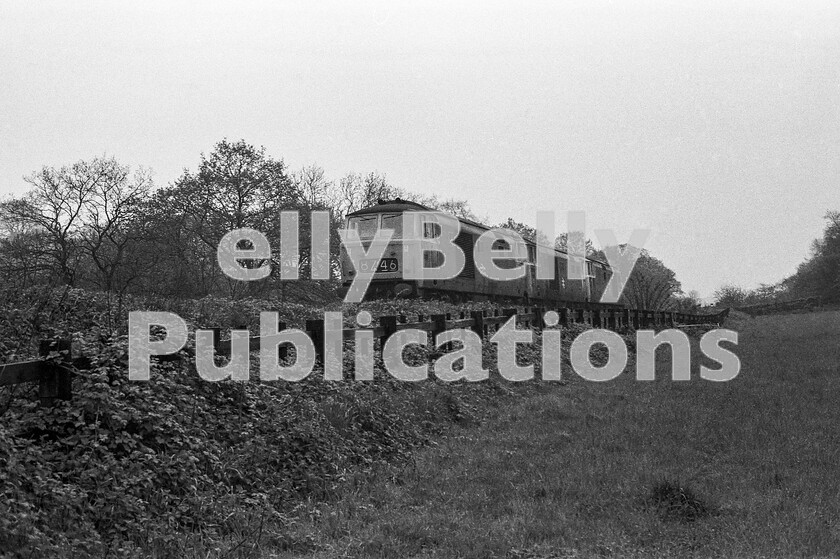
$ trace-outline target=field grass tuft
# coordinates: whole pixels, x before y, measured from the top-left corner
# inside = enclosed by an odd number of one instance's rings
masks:
[[[712,508],[697,496],[691,487],[677,481],[663,480],[652,487],[647,498],[647,504],[654,509],[660,518],[665,521],[691,522],[709,515],[713,512]]]

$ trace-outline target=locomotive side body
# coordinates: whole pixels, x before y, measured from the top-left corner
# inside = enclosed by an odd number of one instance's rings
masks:
[[[360,266],[363,271],[376,270],[366,297],[446,297],[455,302],[471,300],[506,300],[526,302],[568,302],[599,301],[611,274],[608,264],[587,258],[586,262],[587,278],[583,280],[568,280],[568,256],[565,252],[554,249],[555,278],[551,280],[536,280],[536,244],[526,240],[527,257],[519,260],[496,260],[498,267],[525,266],[526,272],[523,278],[506,281],[493,280],[486,277],[477,269],[474,260],[475,244],[481,234],[490,228],[468,220],[460,219],[460,232],[454,243],[464,251],[466,265],[455,278],[444,280],[406,280],[403,276],[407,244],[422,238],[435,239],[435,231],[427,225],[416,231],[403,231],[403,212],[433,211],[419,204],[398,200],[386,202],[348,214],[345,227],[357,231],[362,245],[367,249],[378,228],[394,229],[394,233],[380,261],[363,261]],[[356,271],[343,246],[341,260],[342,278],[345,286],[350,286]],[[440,265],[436,254],[428,252],[424,254],[424,265],[431,268]],[[493,248],[507,248],[504,240],[497,240]]]

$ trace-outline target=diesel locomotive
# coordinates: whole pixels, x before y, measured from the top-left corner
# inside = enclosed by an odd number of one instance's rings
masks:
[[[514,261],[496,261],[499,268],[525,265],[527,273],[520,279],[501,281],[489,279],[477,269],[473,258],[475,245],[479,236],[491,228],[471,220],[459,218],[460,231],[454,242],[465,254],[465,265],[456,278],[442,280],[408,280],[403,277],[403,239],[432,239],[441,232],[428,224],[417,225],[418,231],[403,231],[403,213],[408,212],[429,212],[433,210],[414,202],[396,199],[391,201],[380,200],[378,204],[346,215],[345,229],[355,229],[363,246],[368,246],[378,229],[394,229],[394,234],[381,259],[374,262],[363,261],[360,265],[375,271],[366,295],[367,299],[399,297],[440,298],[456,303],[466,301],[508,301],[527,304],[582,302],[598,302],[612,273],[608,264],[593,258],[586,258],[586,279],[571,280],[567,276],[569,256],[565,251],[553,248],[555,272],[553,280],[536,279],[536,244],[526,239],[526,254]],[[343,246],[341,260],[342,281],[345,287],[349,287],[357,271]],[[431,268],[441,264],[436,258],[443,255],[431,251],[424,253],[424,266]],[[510,249],[503,239],[497,239],[493,248]]]

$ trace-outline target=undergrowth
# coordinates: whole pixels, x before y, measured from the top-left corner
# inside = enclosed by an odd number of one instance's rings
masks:
[[[74,376],[72,401],[40,408],[31,387],[0,390],[0,556],[121,556],[152,553],[158,556],[183,556],[191,542],[200,541],[206,549],[232,540],[264,539],[284,549],[306,544],[294,539],[293,514],[300,503],[327,501],[360,476],[407,461],[417,447],[424,446],[452,425],[480,421],[500,400],[531,391],[538,383],[506,383],[494,371],[495,346],[485,340],[484,361],[491,370],[491,380],[477,383],[399,382],[391,378],[377,359],[375,382],[352,382],[353,350],[349,345],[344,352],[348,381],[325,382],[317,369],[305,382],[207,382],[198,378],[192,360],[153,363],[151,382],[128,381],[124,316],[116,316],[112,301],[105,295],[72,290],[3,294],[0,358],[9,362],[33,356],[39,338],[70,335],[92,363]],[[170,310],[182,316],[191,326],[256,327],[260,310],[275,310],[292,326],[320,315],[325,308],[266,300],[230,301],[216,298],[193,301],[167,301],[136,298],[123,302],[122,309]],[[362,306],[377,315],[454,312],[456,308],[443,302],[381,301],[344,308],[349,323]],[[518,351],[521,364],[539,362],[539,335],[535,344]],[[435,355],[417,345],[407,351],[407,361],[426,362]],[[594,348],[595,361],[604,357]]]

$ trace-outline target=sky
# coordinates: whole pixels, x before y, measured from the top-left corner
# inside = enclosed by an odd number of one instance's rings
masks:
[[[396,185],[418,193],[466,199],[480,219],[492,224],[511,218],[534,224],[536,210],[555,210],[561,231],[567,211],[585,211],[589,237],[594,229],[612,229],[622,243],[635,228],[652,230],[645,248],[675,271],[684,288],[708,297],[724,282],[750,287],[781,280],[809,255],[811,241],[822,234],[826,210],[840,210],[840,2],[681,3],[677,2],[410,2],[312,3],[0,2],[0,196],[17,196],[27,191],[23,177],[41,168],[107,155],[127,165],[151,168],[158,186],[167,186],[224,137],[263,146],[292,169],[315,163],[335,180],[348,173],[378,171]]]

